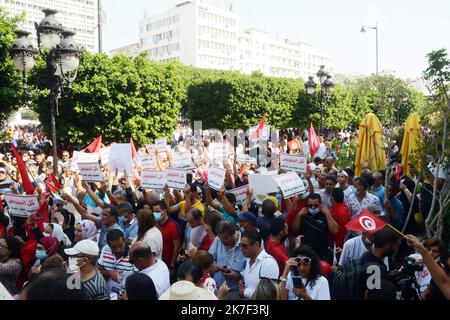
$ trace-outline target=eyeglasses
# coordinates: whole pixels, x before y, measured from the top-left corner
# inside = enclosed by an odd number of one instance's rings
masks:
[[[297,257],[294,259],[297,264],[303,263],[302,264],[308,265],[310,264],[312,259],[308,257]]]

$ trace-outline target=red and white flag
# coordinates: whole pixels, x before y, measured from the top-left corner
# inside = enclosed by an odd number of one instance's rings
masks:
[[[311,157],[313,157],[320,147],[320,142],[319,138],[316,133],[314,129],[313,125],[311,122],[310,129],[308,135],[308,144]]]
[[[102,143],[102,135],[101,135],[97,137],[92,143],[88,145],[86,149],[90,152],[92,153],[97,152],[100,150]]]
[[[347,229],[353,231],[367,231],[373,233],[378,231],[382,229],[388,225],[388,223],[376,216],[365,208],[362,213],[347,223],[346,226]]]
[[[27,170],[27,168],[21,156],[17,150],[11,142],[11,148],[16,159],[18,169],[22,179],[22,186],[24,190],[28,195],[32,195],[34,192],[34,188],[29,177]]]
[[[264,127],[265,120],[265,116],[262,116],[262,117],[259,123],[258,127],[252,134],[250,138],[253,139],[259,139],[262,135]]]

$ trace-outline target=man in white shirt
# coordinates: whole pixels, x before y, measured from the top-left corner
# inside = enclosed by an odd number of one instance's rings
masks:
[[[323,136],[319,136],[320,145],[318,150],[317,151],[315,155],[316,157],[320,157],[322,160],[326,158],[327,150],[327,149],[324,143],[324,139]]]
[[[279,268],[275,259],[270,255],[266,253],[264,249],[261,248],[261,236],[257,230],[250,230],[242,233],[240,243],[241,251],[246,258],[246,267],[241,273],[243,280],[240,281],[239,292],[240,297],[244,299],[251,299],[253,294],[259,283],[261,278],[267,278],[277,280],[279,276]]]
[[[145,274],[151,278],[155,286],[158,296],[158,297],[167,290],[170,286],[170,274],[167,265],[161,260],[155,258],[155,254],[152,250],[148,244],[142,241],[137,241],[131,248],[129,254],[129,262],[133,264],[140,272]]]

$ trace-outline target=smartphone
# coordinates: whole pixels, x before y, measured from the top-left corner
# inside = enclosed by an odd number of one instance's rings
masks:
[[[112,286],[114,287],[111,288],[111,291],[119,295],[122,295],[124,292],[125,291],[121,288]]]
[[[294,287],[295,288],[299,289],[304,288],[303,281],[302,283],[302,278],[299,276],[292,276],[293,283]]]

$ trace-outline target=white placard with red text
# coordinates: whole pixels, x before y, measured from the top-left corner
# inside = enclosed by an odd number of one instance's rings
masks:
[[[138,156],[137,159],[138,163],[142,170],[153,170],[157,168],[156,163],[156,155],[154,154],[150,154],[148,155],[142,156]]]
[[[306,191],[305,187],[302,181],[298,175],[294,172],[289,172],[291,173],[288,173],[276,176],[273,176],[273,178],[280,189],[285,199],[290,197],[296,194],[302,193]]]
[[[177,153],[173,153],[173,159],[172,157],[173,166],[174,168],[179,169],[188,170],[186,169],[191,169],[195,168],[194,164],[193,164],[191,156],[189,152],[175,152]]]
[[[215,190],[219,191],[223,185],[226,172],[226,170],[215,166],[211,166],[208,171],[208,183],[209,187]]]
[[[246,185],[241,187],[233,189],[227,192],[233,193],[236,197],[236,204],[239,205],[243,203],[247,197],[248,185]]]
[[[143,170],[141,174],[141,187],[145,189],[157,189],[162,190],[166,182],[166,172],[164,171],[147,170]]]
[[[257,162],[256,158],[254,158],[247,154],[237,154],[237,159],[236,159],[238,163],[243,164],[257,164]]]
[[[84,181],[91,182],[101,182],[105,180],[101,170],[98,162],[94,162],[90,163],[78,163],[78,166],[81,174]]]
[[[71,170],[75,171],[79,171],[79,167],[78,169],[77,163],[90,163],[98,161],[100,158],[100,152],[90,153],[75,151],[73,152],[72,161],[72,165]]]
[[[36,196],[30,195],[6,194],[3,195],[8,206],[9,214],[13,216],[22,217],[28,217],[39,209],[39,202]]]
[[[305,155],[293,155],[284,153],[280,153],[280,167],[282,170],[299,172],[302,173],[306,172],[307,160],[307,156]]]
[[[164,171],[166,174],[166,182],[168,186],[168,187],[180,190],[184,190],[184,188],[186,184],[186,173],[184,170],[168,169]]]

